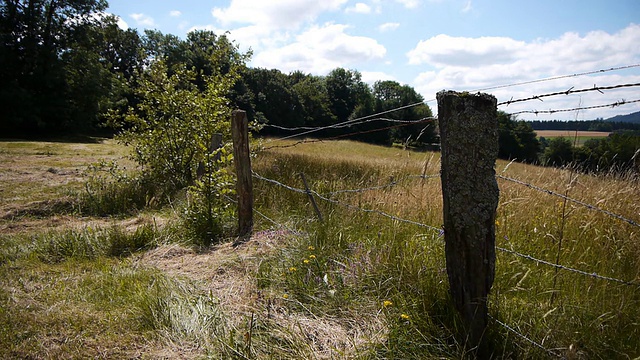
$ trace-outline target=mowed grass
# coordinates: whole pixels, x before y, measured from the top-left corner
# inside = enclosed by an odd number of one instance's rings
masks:
[[[550,138],[563,137],[568,139],[577,146],[581,146],[587,141],[591,139],[596,139],[608,137],[610,133],[609,132],[589,131],[580,131],[558,130],[537,130],[536,133],[538,137]]]
[[[469,354],[456,314],[449,302],[443,239],[440,233],[442,210],[438,153],[408,151],[345,141],[330,141],[257,151],[252,170],[260,175],[294,188],[304,188],[299,173],[304,173],[310,188],[331,202],[315,196],[324,220],[318,221],[308,196],[254,177],[255,215],[254,235],[246,245],[231,247],[233,239],[208,249],[188,247],[173,222],[181,208],[178,200],[160,211],[165,219],[161,224],[133,219],[115,222],[99,221],[72,217],[74,226],[2,234],[0,251],[0,358],[124,358],[387,359],[462,358]],[[640,237],[638,227],[603,213],[506,180],[498,179],[501,194],[496,225],[498,247],[564,266],[562,270],[499,250],[497,254],[496,280],[489,300],[491,319],[487,334],[494,358],[634,359],[640,356]],[[640,184],[619,178],[576,175],[569,171],[498,161],[495,172],[586,202],[639,223],[640,219]],[[126,150],[112,143],[103,143],[76,159],[61,146],[51,160],[62,171],[83,167],[82,161],[126,154]],[[53,199],[67,190],[59,187],[47,193],[37,188],[45,183],[34,180],[28,190],[11,195],[25,201]],[[29,158],[41,144],[32,143],[2,159],[9,165],[11,155],[42,162],[43,170],[49,163],[39,158]],[[569,268],[635,283],[631,285],[571,272]],[[263,148],[294,143],[263,141]],[[10,218],[4,220],[6,225],[31,220]],[[68,185],[82,189],[82,180]],[[502,322],[529,340],[502,326]],[[146,218],[155,214],[147,209]]]

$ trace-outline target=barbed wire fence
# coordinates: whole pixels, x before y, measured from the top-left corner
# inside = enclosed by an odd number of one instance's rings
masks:
[[[255,179],[296,193],[313,196],[325,202],[343,207],[353,211],[377,215],[395,221],[427,229],[437,235],[436,238],[443,240],[444,230],[441,226],[431,225],[408,219],[378,209],[361,207],[336,199],[337,195],[346,194],[354,194],[391,189],[410,179],[423,179],[440,178],[440,174],[411,175],[397,179],[392,179],[386,184],[354,189],[345,189],[324,193],[320,193],[312,189],[300,189],[277,180],[265,177],[252,171],[251,176]],[[394,111],[421,105],[421,102],[333,125],[314,127],[296,127],[290,128],[273,125],[266,125],[282,130],[297,133],[269,141],[269,143],[305,136],[322,130],[347,128],[358,125],[382,121],[396,124],[375,129],[353,132],[324,139],[306,139],[285,145],[275,145],[263,148],[262,150],[291,147],[306,143],[331,140],[399,127],[436,122],[439,119],[433,117],[416,120],[399,120],[380,117]],[[549,267],[557,271],[563,271],[607,282],[640,288],[640,283],[636,280],[626,280],[587,271],[541,259],[512,249],[496,246],[496,251]],[[496,179],[514,184],[565,200],[579,206],[605,215],[634,227],[640,227],[639,222],[591,204],[521,180],[497,174]],[[601,91],[640,86],[640,83],[632,83],[579,89],[571,89],[532,96],[525,98],[500,102],[497,106],[536,100],[540,101],[544,98],[593,91]],[[477,90],[482,91],[541,82],[631,68],[640,67],[640,64],[548,78],[525,82],[497,86]],[[640,100],[621,100],[613,103],[567,109],[522,111],[512,113],[512,115],[527,113],[535,114],[544,113],[570,112],[607,107],[615,107],[640,102]],[[562,356],[555,350],[546,348],[542,342],[535,341],[515,328],[489,315],[492,321],[541,350],[554,357]],[[267,221],[294,234],[304,234],[301,231],[280,223],[260,212],[255,212]],[[236,202],[228,197],[227,201]]]

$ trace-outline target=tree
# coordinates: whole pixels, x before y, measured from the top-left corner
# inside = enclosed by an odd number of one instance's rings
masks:
[[[364,104],[367,98],[371,96],[370,90],[367,84],[362,81],[361,74],[357,71],[347,70],[342,68],[338,68],[331,71],[325,80],[326,82],[327,93],[329,100],[329,106],[332,112],[336,117],[338,123],[348,121],[356,109],[359,104]]]
[[[167,75],[167,65],[162,61],[156,61],[140,80],[136,92],[141,101],[125,115],[124,123],[118,123],[124,130],[119,136],[120,140],[134,148],[133,159],[141,166],[146,177],[150,178],[162,191],[169,192],[183,188],[194,183],[198,164],[205,159],[209,143],[213,133],[223,133],[228,139],[230,132],[229,116],[231,111],[226,96],[236,80],[233,75],[219,75],[206,78],[207,88],[202,93],[193,82],[196,76],[192,70],[175,68],[172,75]]]
[[[0,127],[7,131],[46,131],[66,129],[75,124],[69,122],[69,112],[74,105],[69,95],[65,63],[62,57],[72,45],[76,36],[87,29],[87,26],[98,22],[94,14],[105,9],[108,4],[103,0],[5,0],[0,5],[0,103],[4,114]]]
[[[533,163],[538,161],[538,155],[541,146],[533,129],[529,123],[522,121],[516,121],[508,114],[502,111],[498,111],[499,151],[498,157],[504,159],[510,160],[517,159],[521,161]]]
[[[294,88],[293,88],[289,77],[278,70],[257,69],[247,69],[244,73],[243,80],[253,95],[252,104],[254,104],[255,117],[260,123],[264,123],[286,127],[294,127],[304,125],[303,107]],[[265,133],[279,133],[276,129],[265,128]]]
[[[377,81],[373,87],[373,94],[375,101],[374,113],[384,113],[381,117],[391,119],[407,121],[421,121],[410,125],[387,122],[386,126],[397,126],[399,127],[389,129],[385,134],[387,143],[396,142],[407,143],[421,147],[437,142],[436,130],[437,124],[432,118],[432,112],[428,105],[424,104],[424,98],[411,87],[407,85],[402,85],[395,81]]]
[[[548,147],[544,150],[543,160],[544,164],[552,166],[563,166],[568,164],[573,161],[573,149],[572,144],[570,140],[564,137],[557,137],[550,140]]]

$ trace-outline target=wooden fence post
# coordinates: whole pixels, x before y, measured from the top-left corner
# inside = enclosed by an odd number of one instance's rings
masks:
[[[442,91],[437,94],[439,124],[441,136],[441,167],[446,263],[451,295],[456,308],[461,314],[466,331],[467,343],[479,357],[487,357],[483,336],[488,320],[487,297],[494,281],[495,267],[495,217],[499,196],[499,191],[494,168],[498,152],[498,127],[496,112],[497,101],[495,97],[487,94],[474,94]]]
[[[232,113],[231,130],[232,134],[234,159],[237,177],[237,182],[236,187],[238,198],[238,233],[241,238],[246,241],[249,237],[251,233],[253,225],[253,191],[252,184],[251,163],[249,150],[248,129],[248,122],[245,111],[235,109]]]

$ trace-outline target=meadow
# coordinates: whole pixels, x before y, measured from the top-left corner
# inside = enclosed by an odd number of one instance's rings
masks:
[[[309,142],[286,148],[295,143],[263,140],[254,144],[254,192],[256,212],[253,237],[245,244],[233,247],[234,238],[204,249],[187,241],[177,221],[187,199],[179,195],[167,205],[100,217],[86,213],[79,200],[86,191],[88,164],[104,159],[126,163],[127,148],[109,141],[86,144],[0,141],[0,358],[91,358],[384,359],[464,358],[471,351],[459,335],[461,325],[449,300],[442,234],[442,204],[439,175],[439,153],[410,151],[345,141]],[[569,200],[500,178],[500,200],[496,222],[498,251],[495,282],[489,299],[490,323],[486,334],[495,358],[637,359],[640,355],[640,230],[640,184],[632,178],[581,175],[573,171],[497,161],[496,173],[593,205],[632,221],[627,222]],[[307,195],[289,188],[303,188],[299,173],[303,173],[316,196],[323,221],[317,217]]]

